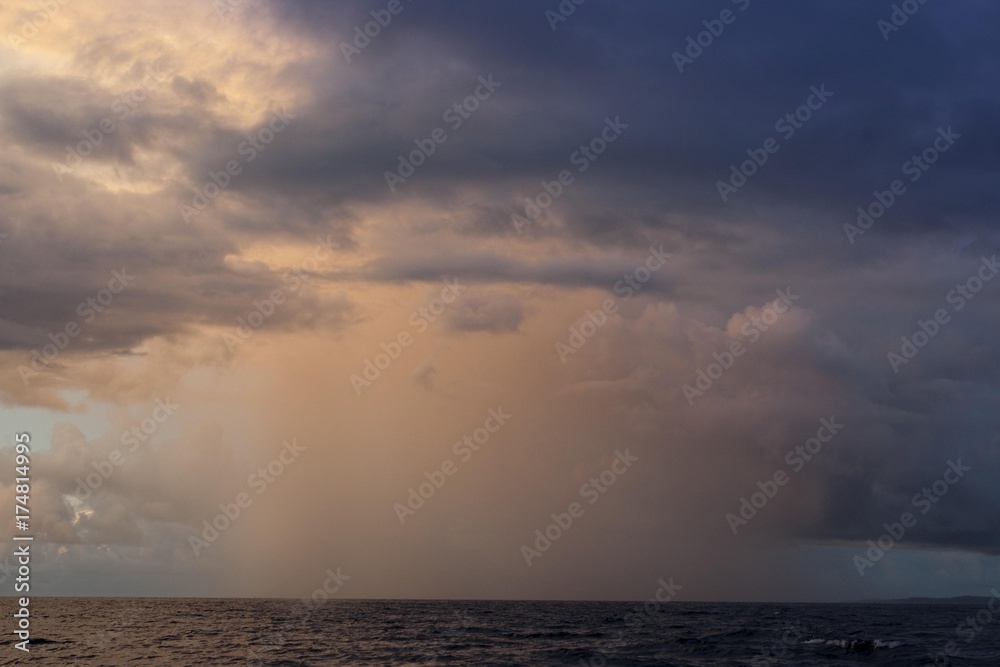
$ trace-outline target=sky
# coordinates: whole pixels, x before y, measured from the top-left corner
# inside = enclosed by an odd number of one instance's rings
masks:
[[[846,3],[521,1],[289,1],[13,0],[0,5],[0,492],[7,533],[15,528],[15,434],[31,434],[32,593],[46,595],[305,597],[316,591],[345,598],[647,599],[669,581],[681,600],[833,601],[914,596],[985,595],[1000,582],[998,294],[999,10],[993,3]],[[12,586],[12,540],[0,544],[0,579]]]

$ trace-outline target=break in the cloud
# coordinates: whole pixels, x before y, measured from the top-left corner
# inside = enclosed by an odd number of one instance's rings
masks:
[[[35,434],[35,526],[46,555],[39,582],[50,593],[300,595],[315,589],[327,567],[344,567],[353,597],[643,597],[659,576],[675,576],[689,598],[823,599],[917,593],[978,593],[1000,581],[998,562],[996,299],[997,126],[996,8],[987,3],[927,5],[884,39],[891,4],[848,2],[833,8],[804,5],[586,2],[552,29],[553,2],[400,2],[386,24],[386,3],[263,2],[182,4],[22,0],[0,7],[0,295],[0,383],[8,442],[29,408],[44,408],[55,428]],[[861,576],[852,560],[908,509],[919,517],[898,546]],[[582,496],[586,512],[528,566],[521,547]],[[242,492],[253,501],[207,548],[193,549],[189,540]],[[780,469],[790,479],[734,536],[730,516]],[[581,486],[613,466],[617,450],[639,458],[590,506]],[[913,500],[959,460],[970,469],[922,514]],[[823,418],[845,425],[799,468],[795,461]],[[688,44],[726,9],[736,17],[699,52]],[[365,45],[345,50],[375,11],[385,24]],[[512,416],[488,433],[490,409]],[[76,425],[81,414],[102,416],[85,432]],[[409,492],[444,478],[427,499]],[[900,337],[924,343],[911,359]],[[291,440],[305,449],[289,461]]]

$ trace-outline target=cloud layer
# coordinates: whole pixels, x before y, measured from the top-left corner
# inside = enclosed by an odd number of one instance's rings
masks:
[[[311,2],[234,3],[231,10],[105,0],[90,4],[13,2],[0,11],[0,268],[0,394],[8,410],[45,407],[57,427],[35,437],[34,526],[48,553],[45,584],[51,592],[306,595],[336,565],[352,574],[350,597],[645,597],[659,576],[675,576],[691,599],[800,599],[926,593],[978,593],[1000,581],[997,442],[996,229],[998,159],[996,37],[1000,13],[986,2],[945,8],[930,4],[887,33],[892,7],[856,1],[829,8],[736,1],[715,7],[587,2],[553,25],[557,3],[409,3],[359,40],[383,5]],[[528,566],[520,552],[626,448],[640,458],[542,557]],[[851,558],[908,510],[920,518],[886,561],[860,577]],[[254,500],[208,549],[195,555],[189,540],[243,491]],[[734,535],[727,518],[782,469],[791,480]],[[293,438],[307,450],[259,493],[247,481]],[[465,461],[456,445],[500,405],[514,416]],[[393,508],[448,462],[457,468],[402,525]],[[957,460],[972,468],[922,515],[915,499]],[[816,434],[823,418],[845,426],[799,469],[788,460]],[[89,495],[78,489],[118,449],[125,460]],[[102,433],[87,435],[71,422],[82,411],[101,415]],[[167,396],[184,406],[166,420],[143,423]],[[124,441],[134,427],[148,439],[132,452]],[[278,568],[291,552],[298,567]]]

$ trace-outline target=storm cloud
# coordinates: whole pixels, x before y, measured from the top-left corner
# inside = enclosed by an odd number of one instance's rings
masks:
[[[995,66],[1000,10],[988,3],[920,4],[902,20],[891,3],[771,4],[749,0],[700,3],[402,2],[386,23],[386,3],[305,1],[163,5],[151,2],[60,3],[50,16],[26,0],[0,8],[0,327],[0,386],[8,444],[27,418],[52,425],[34,433],[38,540],[46,550],[45,585],[50,593],[305,595],[331,566],[350,572],[349,597],[644,598],[659,576],[675,576],[688,599],[836,599],[915,594],[977,594],[1000,583],[1000,490],[997,272],[1000,76]],[[626,448],[639,460],[529,567],[520,551]],[[189,543],[293,437],[307,448],[203,554]],[[88,495],[78,487],[168,395],[183,406]],[[860,576],[852,560],[906,511],[918,518],[886,559]],[[456,467],[402,526],[393,509],[448,461]],[[514,416],[474,450],[456,446],[500,405]],[[823,419],[844,425],[830,440],[812,444]],[[957,482],[934,486],[958,460],[969,469]],[[14,503],[9,474],[1,483],[7,510]],[[299,565],[277,571],[287,551]]]

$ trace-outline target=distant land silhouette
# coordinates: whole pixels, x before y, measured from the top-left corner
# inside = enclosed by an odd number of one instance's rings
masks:
[[[987,596],[958,596],[956,597],[944,597],[940,598],[926,597],[915,597],[896,599],[869,599],[854,601],[856,603],[887,604],[926,604],[949,605],[984,605],[992,598]]]

